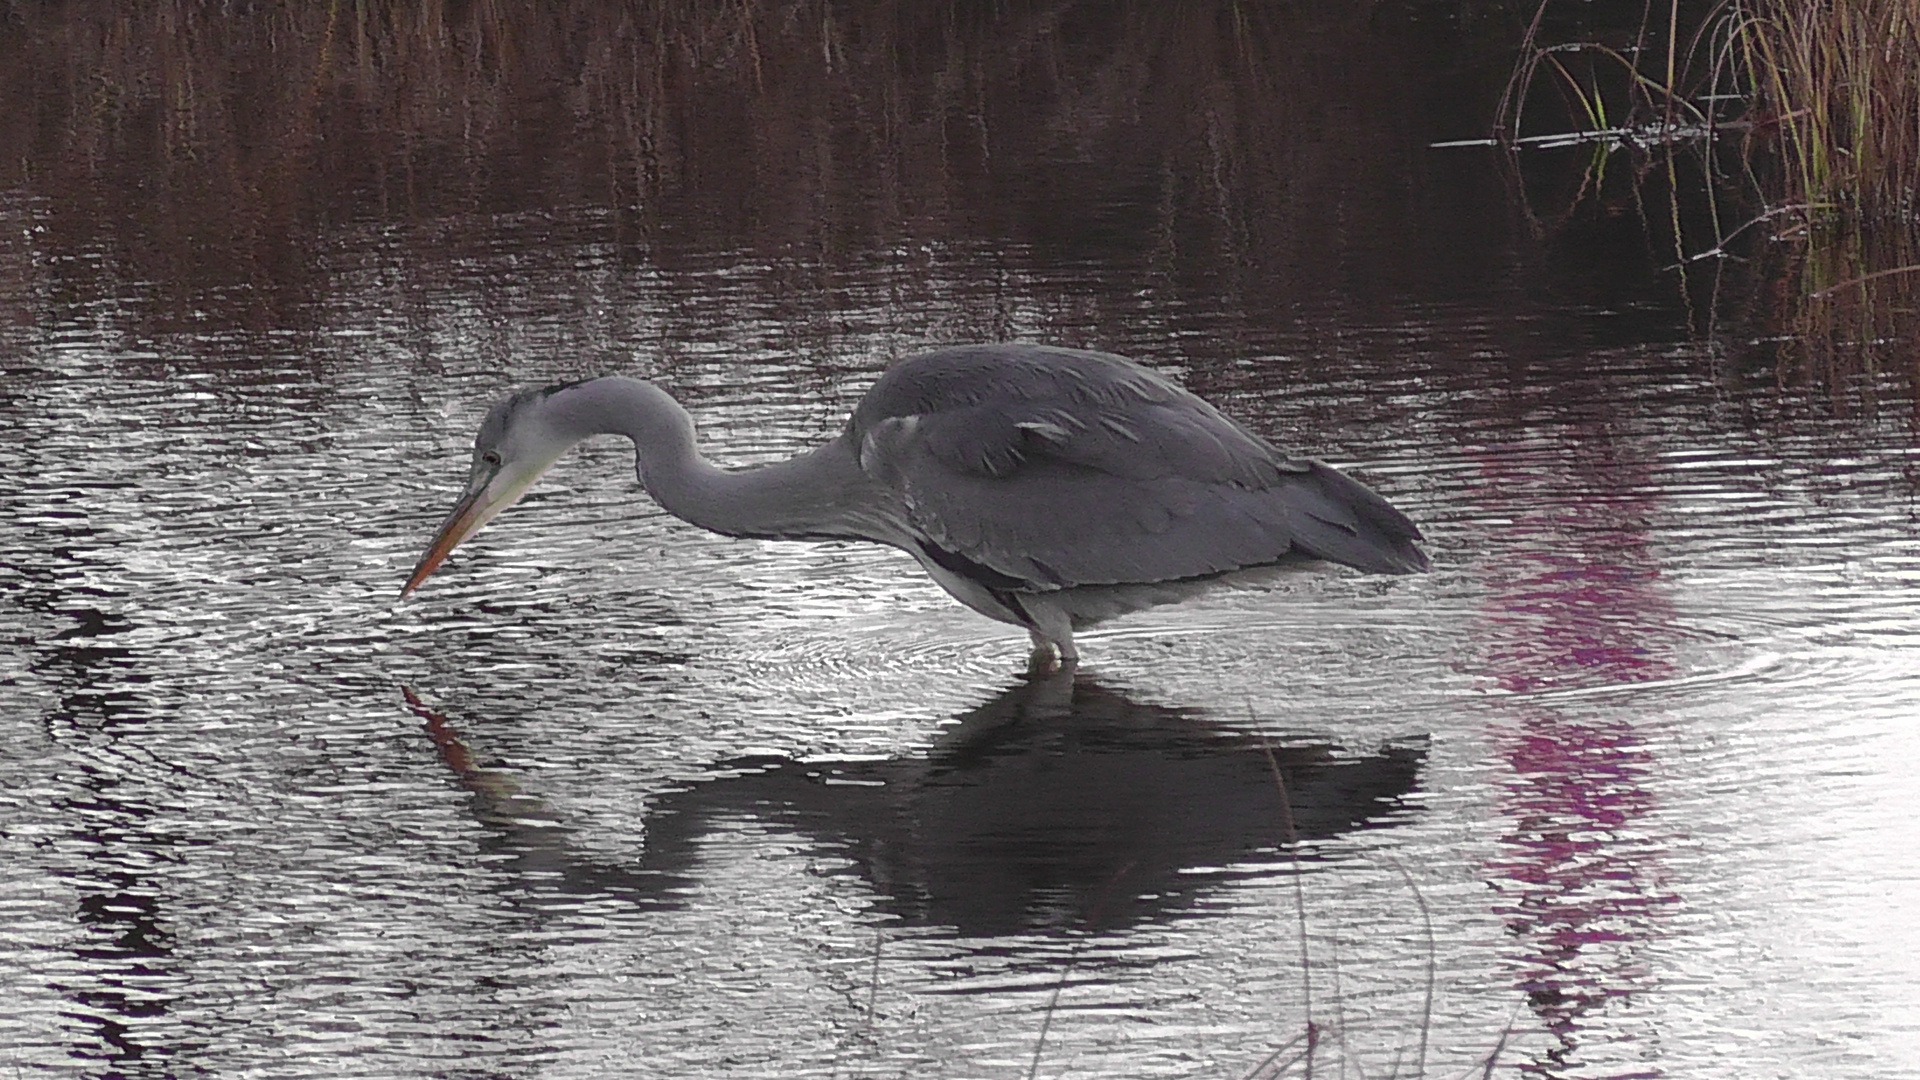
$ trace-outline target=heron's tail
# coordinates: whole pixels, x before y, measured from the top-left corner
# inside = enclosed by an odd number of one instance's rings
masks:
[[[1303,553],[1373,573],[1407,573],[1427,571],[1429,559],[1416,545],[1423,535],[1410,519],[1369,488],[1321,461],[1309,460],[1307,471],[1289,477],[1285,492],[1296,547]]]

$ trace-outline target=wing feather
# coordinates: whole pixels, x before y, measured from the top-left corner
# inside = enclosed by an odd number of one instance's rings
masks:
[[[1116,356],[1035,346],[1005,345],[950,349],[909,358],[888,371],[858,408],[850,426],[864,470],[897,493],[913,527],[932,544],[1039,591],[1087,585],[1151,583],[1209,576],[1307,555],[1382,573],[1424,569],[1416,527],[1375,493],[1321,462],[1288,458],[1174,383]]]

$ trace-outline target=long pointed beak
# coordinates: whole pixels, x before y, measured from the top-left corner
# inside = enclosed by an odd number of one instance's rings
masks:
[[[413,592],[443,563],[455,547],[477,532],[487,523],[522,497],[552,462],[545,459],[530,466],[511,462],[473,480],[468,489],[443,523],[402,589],[402,599]]]
[[[474,533],[502,507],[491,508],[487,498],[489,483],[479,483],[472,486],[456,505],[436,534],[399,594],[404,598],[418,588],[447,558],[456,546]]]

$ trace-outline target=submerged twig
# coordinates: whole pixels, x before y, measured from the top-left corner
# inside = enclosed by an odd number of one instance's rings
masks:
[[[1308,1031],[1281,1045],[1253,1068],[1242,1076],[1240,1080],[1271,1080],[1282,1075],[1295,1064],[1303,1060],[1311,1053],[1313,1040],[1313,1029],[1310,1025]],[[1303,1040],[1309,1044],[1287,1060],[1276,1065],[1279,1058],[1289,1050],[1301,1044]]]
[[[1772,209],[1753,218],[1725,234],[1714,247],[1686,258],[1685,262],[1695,262],[1730,254],[1726,249],[1726,245],[1737,236],[1753,226],[1787,213],[1808,211],[1816,208],[1810,204],[1796,203]],[[1683,264],[1662,268],[1667,270],[1678,269]]]
[[[870,972],[868,999],[866,1005],[866,1025],[870,1037],[874,1027],[878,978],[884,939],[884,929],[875,927],[875,944]]]
[[[1048,1004],[1044,1012],[1042,1025],[1038,1035],[1027,1075],[1027,1080],[1033,1080],[1037,1075],[1046,1039],[1059,998],[1077,957],[1080,942],[1076,941],[1070,950],[1067,964],[1063,967],[1049,998]]]
[[[1263,732],[1260,737],[1260,744],[1279,792],[1281,809],[1290,862],[1293,868],[1292,876],[1295,893],[1303,985],[1303,1009],[1312,1032],[1312,1003],[1311,966],[1304,898],[1304,886],[1300,874],[1298,850],[1298,835],[1291,809],[1291,801],[1284,777],[1270,745]]]
[[[1511,1015],[1507,1024],[1503,1029],[1500,1037],[1493,1049],[1485,1060],[1483,1069],[1481,1074],[1482,1080],[1490,1080],[1499,1057],[1512,1033],[1513,1020],[1517,1013],[1517,1007],[1515,1013]]]
[[[1880,270],[1843,281],[1832,286],[1808,294],[1808,299],[1823,299],[1845,288],[1860,285],[1872,280],[1905,273],[1920,272],[1920,264],[1914,264]]]
[[[1386,862],[1397,870],[1409,888],[1421,913],[1427,944],[1426,984],[1415,1076],[1424,1077],[1437,980],[1437,943],[1429,908],[1419,887],[1403,864],[1390,856],[1382,855]]]

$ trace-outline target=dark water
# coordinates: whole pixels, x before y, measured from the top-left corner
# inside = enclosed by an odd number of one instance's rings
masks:
[[[1699,289],[1677,287],[1645,222],[1594,203],[1538,231],[1495,160],[1425,148],[1477,130],[1500,72],[1478,61],[1492,32],[1418,7],[1161,21],[1151,8],[1105,22],[1076,8],[912,25],[861,14],[647,28],[448,19],[438,104],[413,102],[414,37],[281,14],[166,27],[80,12],[9,24],[8,55],[62,78],[8,83],[18,166],[1,196],[0,549],[0,1059],[18,1076],[1306,1076],[1295,1041],[1315,1025],[1314,1074],[1461,1076],[1500,1047],[1498,1072],[1566,1076],[1920,1076],[1920,931],[1915,931],[1920,447],[1908,384],[1872,371],[1807,383],[1703,322]],[[1137,615],[1086,635],[1077,679],[1024,681],[1025,636],[955,606],[903,556],[873,547],[732,541],[695,531],[652,506],[616,444],[586,446],[408,602],[396,591],[462,481],[474,423],[509,387],[612,370],[652,376],[687,401],[717,459],[767,461],[829,436],[888,359],[931,343],[1002,338],[1107,347],[1169,371],[1279,443],[1358,469],[1424,526],[1435,569],[1417,580],[1317,574]]]

